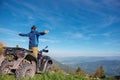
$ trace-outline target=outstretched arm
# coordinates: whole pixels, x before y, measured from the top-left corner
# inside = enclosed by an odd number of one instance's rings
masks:
[[[43,35],[48,34],[48,32],[50,31],[46,30],[43,32],[38,32],[38,35]]]
[[[23,36],[28,37],[30,35],[28,34],[30,33],[26,34],[19,33],[19,36]]]

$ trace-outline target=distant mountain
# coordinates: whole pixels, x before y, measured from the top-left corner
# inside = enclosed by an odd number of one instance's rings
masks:
[[[98,67],[99,66],[103,66],[105,73],[107,76],[113,76],[120,75],[120,56],[116,56],[102,57],[85,57],[81,56],[83,57],[71,57],[61,58],[57,58],[60,62],[70,66],[74,68],[74,70],[77,69],[78,66],[83,70],[86,72],[91,73],[95,73],[95,72]]]
[[[120,75],[120,60],[101,60],[103,61],[89,62],[82,63],[76,64],[73,65],[75,66],[71,65],[75,68],[78,66],[82,67],[80,68],[82,69],[86,72],[91,73],[95,73],[96,70],[98,66],[103,66],[105,73],[107,76],[111,76]]]
[[[88,62],[92,62],[104,60],[120,60],[120,56],[106,56],[108,57],[104,56],[106,57],[102,56],[104,57],[92,56],[88,57],[90,56],[86,57],[88,56],[79,56],[77,57],[61,57],[63,58],[59,57],[55,58],[57,60],[62,63],[63,63],[67,64],[65,63],[70,64],[81,63]]]
[[[63,70],[68,73],[74,72],[74,69],[71,67],[65,64],[63,64],[53,59],[53,66],[55,66],[60,69]]]

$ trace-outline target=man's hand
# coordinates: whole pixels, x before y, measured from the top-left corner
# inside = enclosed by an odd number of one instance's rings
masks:
[[[45,34],[49,34],[47,33],[50,31],[46,30],[44,32]]]

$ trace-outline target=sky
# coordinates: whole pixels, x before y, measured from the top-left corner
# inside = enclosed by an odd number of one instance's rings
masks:
[[[50,30],[48,34],[43,36],[40,36],[39,41],[39,50],[44,48],[47,44],[48,46],[49,52],[47,55],[58,57],[80,56],[120,56],[120,0],[0,0],[0,42],[4,42],[7,46],[14,47],[18,44],[20,48],[21,47],[28,49],[28,47],[29,39],[26,37],[22,37],[18,35],[19,32],[24,33],[29,33],[31,29],[32,25],[36,25],[38,29],[39,32],[42,32],[46,30]]]

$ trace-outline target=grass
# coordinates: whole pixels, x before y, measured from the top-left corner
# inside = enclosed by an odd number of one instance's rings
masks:
[[[15,77],[12,75],[0,75],[0,80],[15,80]]]
[[[59,73],[47,73],[49,72],[42,74],[37,74],[32,78],[27,79],[29,78],[23,78],[17,80],[19,80],[100,80],[100,79],[92,79],[84,77],[80,75],[78,76],[70,75],[66,75]],[[15,75],[0,75],[0,80],[16,80],[18,79],[15,78]],[[115,80],[117,80],[111,77],[104,79],[101,80]]]
[[[78,75],[80,76],[66,75],[59,73],[46,73],[42,74],[37,74],[32,78],[26,79],[28,78],[22,78],[18,80],[98,80],[96,79],[92,79],[86,78],[82,76]],[[16,80],[15,76],[13,75],[0,75],[0,80]]]

